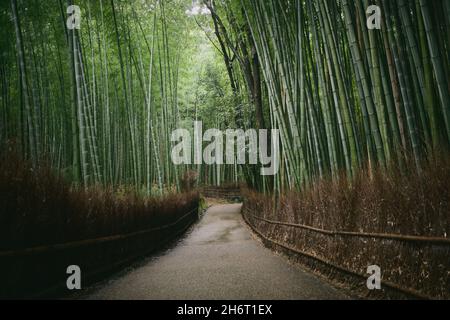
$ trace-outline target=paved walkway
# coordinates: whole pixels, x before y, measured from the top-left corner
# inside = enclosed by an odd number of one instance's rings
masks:
[[[88,290],[87,299],[180,299],[184,300],[211,299],[239,300],[266,299],[346,299],[345,295],[325,282],[291,264],[284,258],[274,254],[253,238],[250,232],[244,223],[240,214],[241,205],[222,205],[210,208],[205,216],[180,242],[158,256],[149,259]]]

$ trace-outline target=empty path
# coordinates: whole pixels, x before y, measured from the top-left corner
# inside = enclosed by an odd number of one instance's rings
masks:
[[[318,278],[290,264],[285,258],[275,255],[252,237],[240,214],[241,205],[223,205],[210,208],[201,221],[178,243],[158,256],[148,259],[89,290],[85,298],[92,299],[178,299],[184,300],[211,299],[240,300],[267,299],[346,299],[345,295]]]

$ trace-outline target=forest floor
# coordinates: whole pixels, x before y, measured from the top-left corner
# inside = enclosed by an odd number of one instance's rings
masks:
[[[348,299],[346,295],[315,276],[304,271],[288,262],[285,258],[276,255],[255,239],[245,224],[240,213],[241,205],[237,204],[211,206],[201,221],[176,244],[158,255],[142,261],[109,279],[85,290],[80,297],[86,299],[181,299],[193,300],[214,299],[276,299],[294,300],[299,299]]]

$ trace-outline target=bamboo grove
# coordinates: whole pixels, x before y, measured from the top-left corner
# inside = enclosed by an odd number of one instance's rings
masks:
[[[36,163],[44,154],[54,167],[62,170],[71,180],[85,185],[94,184],[116,185],[129,184],[160,192],[167,186],[179,184],[177,169],[169,161],[170,133],[177,125],[177,94],[178,72],[183,44],[186,40],[185,16],[175,14],[184,10],[179,1],[167,6],[166,1],[128,2],[114,0],[102,1],[87,0],[75,2],[82,10],[80,29],[70,30],[66,25],[69,18],[67,8],[74,2],[60,0],[32,2],[13,0],[1,6],[2,32],[1,80],[2,85],[1,140],[15,139],[24,154]]]
[[[420,173],[422,162],[436,154],[448,151],[450,139],[449,64],[450,26],[450,1],[409,0],[389,1],[385,0],[331,1],[296,0],[288,1],[253,1],[249,0],[221,1],[203,1],[213,13],[213,19],[220,27],[216,29],[225,62],[234,73],[231,77],[244,79],[248,73],[248,63],[240,63],[244,56],[251,61],[257,57],[263,82],[264,115],[267,126],[281,129],[283,170],[275,180],[275,189],[302,188],[318,177],[333,177],[344,171],[350,177],[360,168],[386,167],[393,165],[401,170],[406,162],[413,162]],[[367,22],[370,12],[366,12],[370,5],[377,5],[381,10],[381,29],[368,30]],[[259,108],[254,90],[257,78],[246,87],[255,108]],[[240,49],[248,43],[249,50]],[[233,55],[237,55],[237,59],[229,59]]]
[[[204,184],[243,180],[261,190],[303,189],[319,178],[336,178],[343,172],[350,177],[360,170],[394,167],[401,169],[411,162],[419,173],[424,162],[436,155],[447,152],[450,145],[449,49],[450,43],[450,2],[445,0],[359,0],[355,1],[341,0],[154,0],[132,1],[108,0],[62,0],[38,1],[8,0],[0,4],[1,36],[0,77],[1,81],[0,142],[13,141],[26,157],[37,163],[43,156],[74,182],[80,184],[133,185],[151,192],[161,193],[167,188],[180,188],[182,176],[188,169],[201,172]],[[281,172],[274,177],[261,177],[254,166],[174,166],[171,160],[171,132],[186,123],[188,128],[198,118],[219,129],[236,128],[276,128],[281,131]],[[193,30],[203,33],[221,65],[206,72],[205,79],[196,80],[185,70],[194,68],[190,59],[199,37],[192,37]],[[68,7],[74,3],[82,8],[81,28],[67,29]],[[381,29],[369,30],[367,24],[371,4],[381,9]],[[203,89],[212,99],[200,101],[197,94],[200,81],[207,82]],[[187,101],[185,91],[196,92],[193,102]],[[201,115],[199,103],[211,100]],[[201,15],[196,10],[186,11],[192,6],[203,10]],[[220,84],[225,77],[227,88]]]

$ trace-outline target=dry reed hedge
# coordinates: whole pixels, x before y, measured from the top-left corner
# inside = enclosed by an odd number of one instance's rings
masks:
[[[301,193],[293,192],[283,195],[278,199],[269,197],[247,190],[245,194],[244,214],[254,227],[268,237],[307,253],[329,261],[334,264],[364,275],[368,266],[375,264],[381,266],[383,280],[417,291],[431,297],[442,298],[450,298],[450,246],[420,244],[390,240],[326,235],[307,230],[277,225],[272,225],[254,218],[252,214],[265,219],[305,225],[332,231],[345,231],[449,238],[450,226],[450,158],[440,158],[430,161],[424,168],[420,176],[405,166],[400,174],[399,168],[391,168],[387,173],[377,169],[370,175],[365,171],[360,171],[352,181],[343,176],[333,181],[321,180],[310,189]],[[368,294],[364,280],[351,284],[363,294]]]
[[[73,188],[59,175],[55,174],[49,167],[44,165],[33,168],[28,162],[21,160],[18,156],[2,154],[0,158],[0,251],[48,245],[109,236],[139,231],[172,223],[190,211],[198,208],[199,195],[195,192],[168,195],[160,198],[147,198],[139,195],[135,192],[126,189],[119,191],[99,186],[86,189],[82,188]]]

